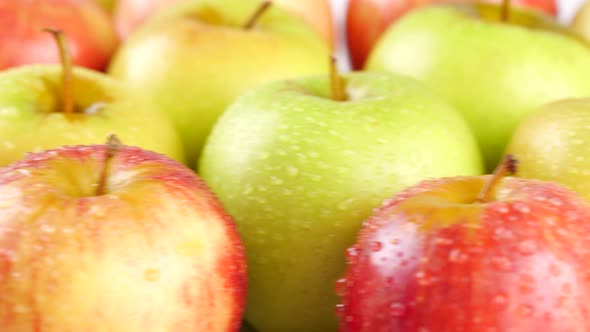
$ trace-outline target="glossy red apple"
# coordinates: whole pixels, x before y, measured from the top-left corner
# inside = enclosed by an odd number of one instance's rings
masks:
[[[351,64],[354,69],[362,69],[366,59],[376,42],[389,25],[406,13],[420,6],[446,2],[450,2],[469,1],[467,0],[349,0],[346,29],[348,48],[351,60]],[[557,15],[557,0],[513,0],[512,4],[516,6],[525,6],[538,9],[551,15]],[[490,2],[501,2],[501,0],[484,0]]]
[[[340,332],[411,332],[426,331],[439,332],[530,331],[557,332],[590,330],[590,265],[590,204],[577,194],[553,183],[510,177],[491,182],[491,175],[472,177],[459,177],[430,180],[408,189],[383,204],[363,226],[357,241],[347,252],[348,268],[344,278],[337,282],[337,291],[343,300],[337,309],[341,325]]]
[[[48,34],[42,31],[43,27],[63,30],[68,38],[74,64],[97,70],[104,70],[111,56],[118,44],[118,38],[108,13],[93,0],[12,0],[8,1],[0,1],[0,69],[35,63],[59,63],[60,59],[58,50],[54,41]]]
[[[126,39],[131,32],[157,12],[165,8],[181,1],[182,0],[119,0],[115,8],[115,12],[114,17],[117,30],[122,39]],[[331,9],[328,0],[275,0],[272,2],[278,6],[282,6],[298,14],[316,29],[325,39],[331,46],[334,41],[334,32]]]
[[[51,332],[79,331],[90,332],[120,331],[129,332],[167,331],[182,332],[206,331],[211,332],[238,331],[243,313],[246,293],[246,267],[244,250],[232,220],[201,179],[183,165],[164,156],[135,147],[121,146],[112,139],[108,145],[71,146],[28,155],[25,159],[0,169],[0,332],[34,331]]]

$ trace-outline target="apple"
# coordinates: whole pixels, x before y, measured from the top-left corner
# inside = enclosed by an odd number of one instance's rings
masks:
[[[590,95],[590,69],[590,47],[551,18],[530,10],[504,7],[492,4],[465,3],[423,7],[406,15],[388,30],[372,53],[367,65],[368,70],[393,72],[417,79],[445,98],[460,111],[476,134],[480,148],[484,155],[489,172],[499,161],[510,136],[522,119],[540,105],[559,99]]]
[[[590,1],[585,1],[582,5],[577,11],[569,25],[574,31],[587,40],[590,41]]]
[[[259,84],[296,77],[327,72],[326,60],[329,56],[329,48],[319,35],[294,15],[283,10],[255,0],[244,0],[237,3],[233,0],[201,0],[194,2],[190,1],[171,7],[138,30],[117,52],[109,69],[109,74],[150,99],[172,118],[183,140],[188,161],[192,166],[196,163],[205,139],[217,118],[236,97]]]
[[[590,99],[586,98],[562,100],[544,105],[524,119],[513,133],[506,150],[522,161],[518,176],[523,177],[558,182],[579,193],[587,199],[590,199]]]
[[[0,167],[22,159],[27,152],[37,152],[65,145],[96,144],[103,142],[107,135],[114,133],[129,144],[162,153],[180,162],[186,161],[181,140],[170,119],[147,101],[137,96],[120,83],[104,74],[81,67],[72,67],[72,63],[63,31],[50,30],[57,39],[61,50],[62,66],[51,64],[28,65],[5,70],[0,73]]]
[[[244,307],[247,281],[244,249],[233,221],[202,180],[185,166],[160,154],[121,144],[111,138],[108,144],[66,147],[30,154],[22,160],[0,169],[0,330],[57,332],[72,331],[120,331],[131,332],[164,331],[186,332],[199,331],[217,332],[238,331]]]
[[[453,2],[464,1],[466,0],[350,0],[347,11],[346,30],[347,44],[353,69],[362,69],[368,56],[375,44],[390,25],[395,22],[402,16],[412,10],[421,6]],[[537,9],[547,13],[553,16],[557,15],[557,0],[512,0],[514,6],[523,6]],[[502,0],[482,0],[485,1],[498,3]]]
[[[166,7],[174,5],[182,0],[119,0],[115,10],[114,18],[117,30],[121,38],[126,39],[136,29],[147,21],[153,15]],[[273,3],[301,16],[309,24],[317,30],[331,46],[334,42],[334,31],[332,14],[329,1],[327,0],[274,0]]]
[[[335,331],[337,323],[333,310],[338,300],[333,293],[333,285],[346,267],[342,252],[352,243],[362,221],[380,201],[404,187],[429,177],[483,174],[482,161],[473,135],[462,117],[443,100],[414,80],[391,74],[354,72],[344,76],[334,75],[330,82],[327,75],[304,77],[264,84],[240,96],[220,117],[207,140],[199,164],[198,171],[235,220],[247,251],[249,271],[249,286],[246,319],[257,331],[306,332]]]
[[[493,175],[431,179],[406,189],[387,200],[364,222],[354,245],[347,250],[347,271],[334,287],[342,299],[336,310],[340,318],[340,332],[440,331],[542,331],[547,332],[586,331],[590,325],[588,296],[590,292],[590,271],[587,263],[590,258],[590,205],[578,194],[551,182],[513,177],[500,177],[506,173],[504,169]]]
[[[47,34],[42,32],[43,28],[49,27],[62,30],[66,33],[72,52],[72,57],[74,64],[92,69],[101,71],[105,69],[111,57],[118,45],[118,38],[108,14],[92,0],[11,0],[9,1],[0,1],[0,53],[0,69],[37,63],[56,63],[60,60],[55,43]]]

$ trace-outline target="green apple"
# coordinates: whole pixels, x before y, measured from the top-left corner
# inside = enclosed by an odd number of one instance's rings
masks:
[[[301,18],[283,9],[273,6],[257,18],[255,23],[250,19],[260,6],[260,0],[196,0],[169,7],[166,11],[154,17],[131,36],[115,56],[109,71],[112,76],[125,82],[134,89],[151,98],[163,110],[171,116],[182,137],[189,163],[196,163],[204,141],[216,119],[237,96],[260,84],[277,80],[327,72],[326,60],[329,54],[329,47],[320,35]],[[252,22],[254,26],[246,27],[246,22]]]
[[[577,33],[590,42],[590,1],[586,1],[578,10],[570,23],[570,27]]]
[[[502,152],[510,136],[520,121],[533,110],[544,103],[570,97],[582,97],[590,94],[590,48],[566,29],[558,25],[553,19],[535,11],[529,11],[523,8],[512,8],[506,17],[502,18],[502,7],[492,4],[464,3],[424,7],[405,16],[387,30],[371,54],[366,68],[370,70],[387,71],[407,75],[421,81],[445,98],[462,113],[475,133],[489,170],[498,164]]]
[[[512,136],[506,149],[507,152],[512,154],[521,161],[519,168],[518,175],[522,177],[554,181],[561,183],[578,192],[590,200],[590,99],[569,99],[554,102],[544,105],[523,120]]]
[[[403,188],[426,178],[443,176],[481,174],[483,170],[481,157],[474,137],[464,119],[446,102],[415,81],[398,75],[355,72],[347,75],[341,92],[335,87],[331,98],[328,77],[315,76],[270,83],[247,92],[236,100],[219,119],[207,140],[200,161],[199,172],[235,219],[247,249],[249,272],[249,288],[246,318],[257,331],[306,332],[335,331],[337,326],[334,312],[337,301],[333,285],[345,268],[344,250],[353,242],[361,223],[382,200]]]
[[[62,65],[43,64],[22,66],[0,72],[0,165],[5,165],[23,158],[26,153],[45,150],[63,145],[96,144],[103,142],[109,134],[115,134],[130,145],[137,146],[164,154],[181,162],[186,161],[181,140],[168,116],[145,100],[139,97],[115,80],[105,74],[79,67],[72,67],[67,47],[62,31],[50,31],[55,34],[61,51]]]

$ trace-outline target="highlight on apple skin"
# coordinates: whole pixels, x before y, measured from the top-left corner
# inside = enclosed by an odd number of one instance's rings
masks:
[[[247,283],[244,250],[232,220],[201,179],[185,166],[162,155],[135,147],[114,144],[111,140],[107,145],[71,146],[30,154],[24,159],[0,169],[0,330],[7,332],[34,331],[53,332],[76,331],[93,332],[116,331],[135,332],[158,331],[190,332],[199,331],[238,331],[244,309]]]

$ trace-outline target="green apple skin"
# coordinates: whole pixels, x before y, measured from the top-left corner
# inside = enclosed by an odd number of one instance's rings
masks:
[[[152,98],[157,105],[171,116],[181,135],[189,162],[194,163],[198,158],[204,141],[216,119],[235,98],[251,88],[263,83],[306,75],[326,73],[328,69],[329,47],[318,33],[296,15],[273,6],[263,15],[253,29],[248,30],[241,28],[260,4],[258,0],[199,0],[183,2],[156,16],[134,33],[115,56],[109,71],[111,75],[125,82],[135,89]]]
[[[517,176],[552,181],[560,183],[579,193],[587,199],[590,199],[590,99],[585,98],[557,101],[544,105],[523,120],[511,138],[506,150],[507,153],[511,153],[520,161]]]
[[[369,58],[366,68],[370,70],[395,72],[418,79],[450,102],[466,119],[476,135],[489,172],[497,165],[508,140],[520,121],[534,109],[548,102],[566,98],[582,97],[590,94],[590,48],[549,19],[535,13],[516,8],[512,9],[511,17],[515,24],[498,22],[498,6],[491,4],[480,4],[478,8],[483,14],[478,17],[467,10],[474,4],[456,5],[458,4],[427,7],[414,11],[390,27],[380,40]]]
[[[590,1],[586,1],[579,9],[576,13],[570,24],[571,29],[590,42]]]
[[[200,162],[199,172],[235,219],[247,249],[249,272],[249,288],[246,318],[257,331],[264,332],[335,331],[337,327],[335,312],[336,298],[333,285],[345,269],[345,249],[352,244],[361,223],[381,201],[401,189],[426,178],[462,174],[481,174],[483,170],[481,157],[474,137],[463,118],[446,102],[413,80],[390,74],[354,72],[346,76],[349,101],[337,102],[328,97],[328,77],[317,76],[272,83],[250,91],[236,100],[219,119],[205,145]]]
[[[116,134],[125,144],[139,147],[161,153],[180,162],[186,162],[180,137],[169,118],[155,107],[134,94],[118,82],[103,74],[80,67],[75,67],[73,71],[74,99],[78,112],[68,116],[60,110],[60,91],[62,71],[60,65],[30,65],[7,70],[0,73],[0,166],[22,159],[29,152],[37,152],[65,145],[103,144],[110,134]]]

